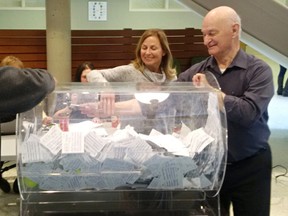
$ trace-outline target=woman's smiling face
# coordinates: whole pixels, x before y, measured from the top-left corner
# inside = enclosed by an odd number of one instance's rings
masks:
[[[165,54],[162,48],[159,40],[158,37],[154,36],[149,36],[151,37],[147,37],[143,42],[141,46],[141,58],[143,62],[148,69],[153,72],[160,72],[160,67],[162,59],[162,58]]]

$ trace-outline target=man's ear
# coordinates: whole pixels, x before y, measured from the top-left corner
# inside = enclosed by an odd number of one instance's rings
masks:
[[[236,23],[232,25],[233,38],[237,37],[238,35],[239,37],[239,33],[240,29],[238,28],[240,28],[239,24]]]

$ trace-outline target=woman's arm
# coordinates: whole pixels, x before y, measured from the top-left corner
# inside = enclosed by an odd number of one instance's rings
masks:
[[[81,104],[79,108],[79,109],[83,115],[84,114],[90,117],[106,118],[109,117],[116,115],[117,116],[129,116],[137,115],[141,113],[141,108],[138,101],[136,99],[126,100],[128,101],[115,102],[115,95],[111,94],[110,95],[106,94],[107,95],[101,95],[101,99],[100,102]]]

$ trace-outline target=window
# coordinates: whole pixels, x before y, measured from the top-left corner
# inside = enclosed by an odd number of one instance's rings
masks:
[[[279,3],[288,8],[288,0],[273,0]]]
[[[30,9],[28,10],[35,9],[45,9],[45,0],[0,0],[0,9],[3,10],[9,10],[22,9],[20,10],[26,9]]]
[[[129,3],[129,7],[130,11],[190,11],[191,9],[183,4],[179,2],[176,0],[135,0],[130,0]]]

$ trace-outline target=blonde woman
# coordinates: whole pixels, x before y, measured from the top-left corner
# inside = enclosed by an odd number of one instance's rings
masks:
[[[87,78],[88,82],[155,82],[163,82],[172,81],[176,80],[176,70],[172,66],[173,57],[172,56],[167,38],[167,37],[164,31],[160,29],[147,29],[142,35],[138,42],[135,53],[136,57],[131,63],[131,64],[119,66],[114,68],[98,70],[93,70],[87,74]]]

